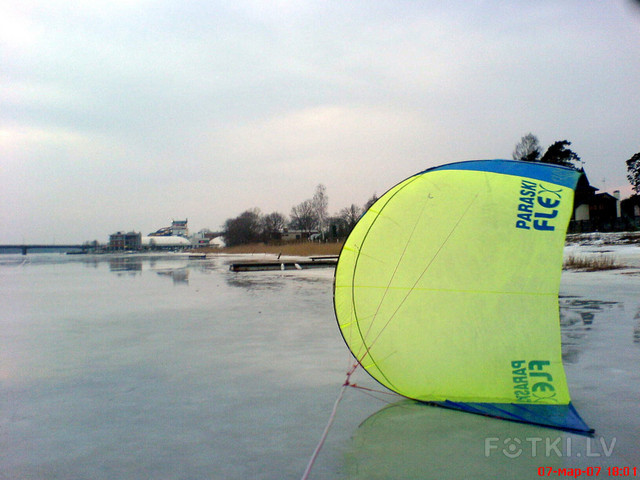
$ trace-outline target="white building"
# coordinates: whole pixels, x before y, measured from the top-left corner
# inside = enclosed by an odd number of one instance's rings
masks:
[[[179,236],[143,236],[141,239],[141,244],[142,248],[155,249],[180,249],[191,248],[191,242],[187,238]]]

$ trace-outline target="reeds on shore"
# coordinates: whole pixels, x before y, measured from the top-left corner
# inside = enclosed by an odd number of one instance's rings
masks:
[[[294,243],[271,244],[259,243],[240,245],[232,247],[198,249],[198,252],[230,254],[266,254],[308,257],[314,256],[339,255],[344,242],[328,242],[324,243],[314,242],[296,242]],[[564,257],[563,270],[602,271],[624,268],[610,255],[602,254],[570,254]]]
[[[593,255],[569,255],[565,257],[563,264],[563,269],[568,270],[601,271],[604,270],[610,270],[622,268],[612,256],[604,254],[597,254]]]

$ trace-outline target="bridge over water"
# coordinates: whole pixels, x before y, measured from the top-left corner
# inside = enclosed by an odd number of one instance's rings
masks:
[[[70,244],[6,244],[4,245],[0,245],[0,251],[13,250],[21,251],[22,255],[26,255],[29,250],[81,250],[83,253],[92,248],[90,245]]]

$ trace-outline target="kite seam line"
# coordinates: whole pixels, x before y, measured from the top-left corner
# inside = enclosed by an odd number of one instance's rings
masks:
[[[405,256],[408,248],[412,240],[420,220],[424,213],[426,207],[429,202],[429,197],[426,197],[426,201],[423,204],[417,219],[405,244],[402,252],[382,296],[367,330],[363,338],[367,338],[376,319],[388,292],[391,290],[391,285]],[[364,358],[369,352],[370,346],[366,347],[365,351],[361,358]],[[358,352],[359,357],[362,352]],[[362,346],[365,346],[364,341]]]
[[[411,288],[391,315],[385,324],[380,330],[377,335],[369,345],[367,349],[367,353],[380,337],[381,335],[388,326],[412,292],[415,287],[438,256],[453,234],[462,220],[466,215],[479,195],[477,193],[451,230],[434,255],[430,260]],[[375,321],[375,316],[372,322]],[[372,360],[375,364],[375,360]]]

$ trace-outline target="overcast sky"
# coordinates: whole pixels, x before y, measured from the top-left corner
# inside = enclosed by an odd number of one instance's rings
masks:
[[[537,135],[543,147],[565,138],[582,159],[591,184],[605,191],[622,190],[623,196],[631,194],[624,161],[640,150],[640,11],[631,0],[460,0],[438,1],[141,0],[0,0],[0,243],[105,241],[116,230],[136,230],[146,234],[179,219],[188,218],[190,230],[219,229],[225,220],[253,207],[289,214],[292,206],[312,196],[317,183],[326,185],[331,214],[353,203],[360,205],[409,176],[431,166],[470,159],[510,158],[516,143],[529,131]]]

